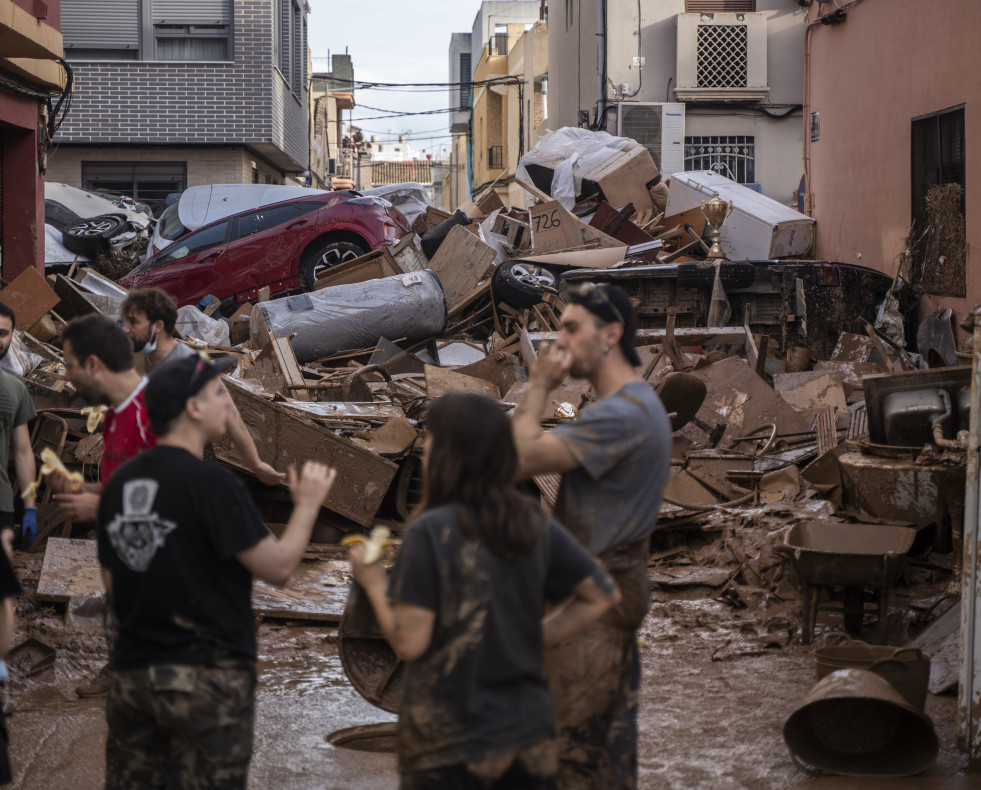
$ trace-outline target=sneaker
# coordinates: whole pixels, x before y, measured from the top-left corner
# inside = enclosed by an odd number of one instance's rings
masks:
[[[111,672],[107,662],[101,669],[94,678],[87,682],[78,686],[75,690],[78,697],[83,698],[103,696],[108,693],[111,681]]]

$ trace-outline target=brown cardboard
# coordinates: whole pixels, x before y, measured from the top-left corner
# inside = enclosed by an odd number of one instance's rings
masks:
[[[658,170],[649,152],[642,146],[638,145],[619,152],[598,167],[583,175],[584,180],[593,181],[599,185],[606,200],[614,207],[620,207],[632,202],[636,211],[654,207],[647,184],[657,178]]]
[[[434,366],[426,365],[425,372],[428,397],[433,398],[449,392],[469,392],[488,396],[495,399],[499,397],[499,387],[488,381]]]
[[[35,268],[28,268],[22,272],[0,292],[0,301],[14,311],[17,328],[28,330],[59,303],[60,299],[42,275]]]
[[[583,224],[560,205],[558,201],[550,201],[533,207],[529,210],[532,246],[534,253],[539,254],[583,246],[582,230]]]
[[[477,205],[483,215],[488,215],[496,210],[506,208],[498,193],[491,188],[477,203]]]

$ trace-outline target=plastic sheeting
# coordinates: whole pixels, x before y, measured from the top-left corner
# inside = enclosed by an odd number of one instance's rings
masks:
[[[44,362],[43,358],[29,350],[22,340],[22,334],[21,330],[15,330],[7,354],[0,361],[0,367],[23,378],[27,376],[40,365]]]
[[[549,194],[565,208],[571,210],[582,187],[583,176],[603,164],[615,154],[627,148],[640,145],[630,138],[615,137],[606,132],[570,127],[564,127],[539,139],[538,143],[519,160],[517,176],[525,181],[531,181],[526,165],[539,165],[553,169],[553,179]]]
[[[227,346],[230,342],[230,333],[229,326],[225,321],[209,317],[193,306],[184,306],[178,309],[176,328],[181,335],[203,341],[211,346]]]
[[[406,182],[397,184],[384,186],[361,191],[362,195],[376,196],[387,200],[404,215],[410,225],[420,215],[426,213],[427,209],[432,205],[428,188],[419,182]]]
[[[436,275],[430,269],[352,284],[335,286],[306,294],[259,303],[256,307],[265,321],[266,327],[278,337],[293,336],[291,342],[297,360],[302,363],[351,351],[373,347],[381,337],[404,338],[411,342],[438,334],[446,327],[447,309],[442,288]],[[259,331],[254,321],[257,313],[253,310],[253,331]]]

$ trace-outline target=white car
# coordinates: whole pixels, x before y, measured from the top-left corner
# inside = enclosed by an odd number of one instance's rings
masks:
[[[45,182],[45,211],[46,265],[70,263],[77,257],[84,261],[95,261],[104,255],[117,260],[137,262],[148,241],[153,218],[149,208],[126,198],[114,198],[55,182]]]

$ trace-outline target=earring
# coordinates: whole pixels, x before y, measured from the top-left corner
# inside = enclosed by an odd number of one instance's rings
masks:
[[[608,346],[604,346],[603,349],[603,353],[604,355],[608,355],[610,350],[610,347]]]

